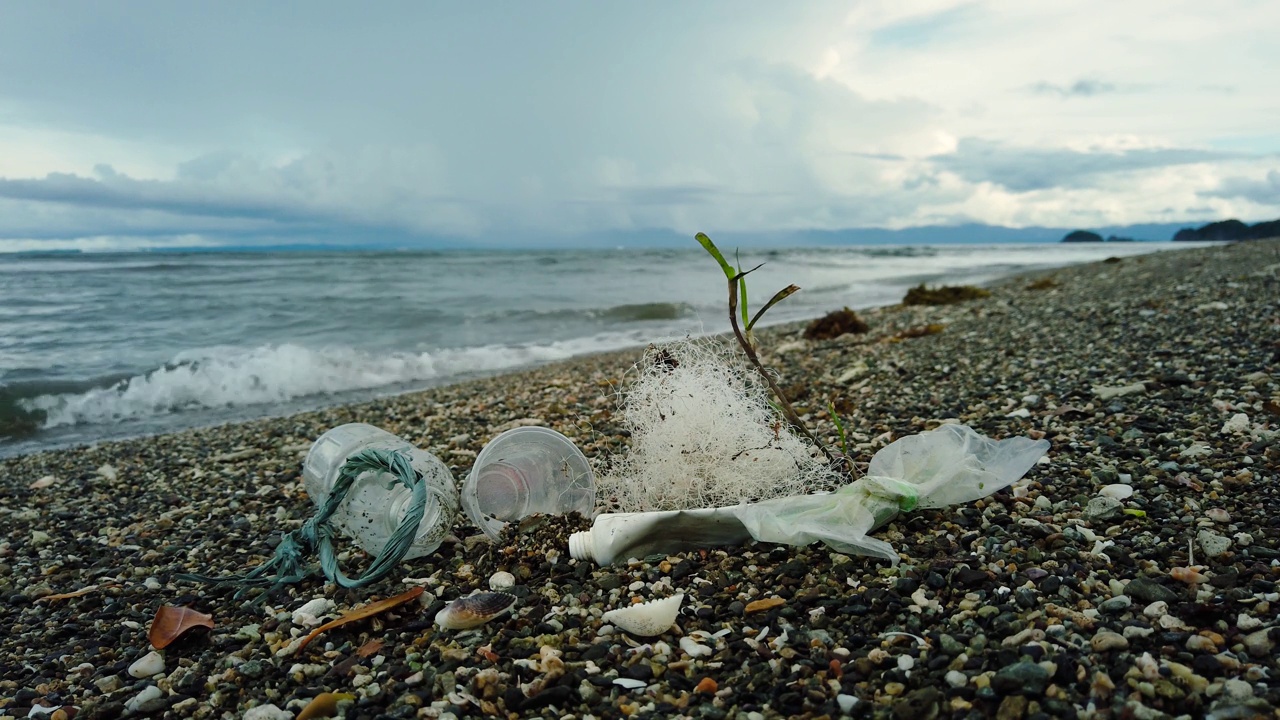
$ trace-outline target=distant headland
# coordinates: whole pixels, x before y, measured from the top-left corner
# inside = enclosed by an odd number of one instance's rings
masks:
[[[1197,228],[1185,228],[1177,230],[1171,239],[1175,241],[1234,241],[1280,237],[1280,219],[1261,222],[1251,225],[1235,219],[1228,219],[1207,224]],[[1074,230],[1063,237],[1062,242],[1070,243],[1087,242],[1133,242],[1132,238],[1111,235],[1105,238],[1096,232],[1084,230]]]

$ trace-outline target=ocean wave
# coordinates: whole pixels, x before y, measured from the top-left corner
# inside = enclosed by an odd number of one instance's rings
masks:
[[[10,386],[0,407],[0,434],[19,435],[38,429],[128,421],[181,412],[260,405],[281,405],[304,398],[382,389],[402,390],[455,377],[534,365],[588,353],[635,345],[640,339],[623,333],[541,345],[473,347],[412,352],[375,353],[348,347],[311,348],[290,344],[243,348],[218,347],[182,353],[167,365],[104,385],[85,382],[73,391],[36,394]]]

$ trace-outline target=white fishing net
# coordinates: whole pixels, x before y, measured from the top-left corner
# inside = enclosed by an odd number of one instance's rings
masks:
[[[635,369],[638,375],[621,394],[624,427],[632,433],[629,452],[615,460],[612,471],[600,479],[601,496],[618,512],[632,512],[717,507],[801,494],[833,484],[835,474],[808,440],[795,436],[770,403],[770,391],[738,351],[712,339],[686,340],[650,349]]]

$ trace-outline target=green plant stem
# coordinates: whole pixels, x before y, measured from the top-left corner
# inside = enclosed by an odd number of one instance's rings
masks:
[[[738,310],[738,281],[758,267],[739,273],[728,280],[729,300],[729,318],[735,337],[746,354],[751,364],[766,382],[777,399],[787,421],[814,443],[832,464],[844,465],[807,427],[799,417],[775,381],[763,366],[750,342],[743,333],[737,318]]]

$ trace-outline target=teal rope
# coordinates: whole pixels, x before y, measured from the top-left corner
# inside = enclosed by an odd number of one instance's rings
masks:
[[[271,559],[246,574],[217,577],[197,574],[178,574],[177,579],[199,582],[243,585],[234,597],[239,598],[251,587],[271,586],[255,600],[255,604],[263,602],[269,594],[284,585],[298,582],[314,574],[314,569],[303,568],[302,559],[314,552],[318,553],[321,571],[326,578],[344,588],[360,588],[381,580],[404,558],[413,543],[428,500],[427,485],[406,456],[396,451],[367,449],[348,458],[340,470],[337,481],[326,501],[319,511],[300,528],[284,535]],[[372,564],[357,578],[349,578],[339,568],[332,541],[333,531],[328,522],[341,504],[355,479],[367,471],[388,472],[412,492],[412,500],[402,521]],[[444,508],[449,506],[449,498],[437,497]],[[440,495],[437,489],[431,488],[433,494]]]

